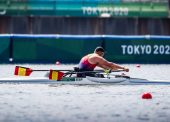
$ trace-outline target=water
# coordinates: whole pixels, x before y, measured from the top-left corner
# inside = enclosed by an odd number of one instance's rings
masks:
[[[59,85],[37,84],[6,84],[2,83],[4,84],[0,84],[0,122],[57,122],[120,122],[124,121],[135,122],[169,122],[170,118],[170,85],[131,85],[98,85],[92,86],[88,85],[84,86],[68,85]],[[142,65],[139,69],[134,65],[124,64],[131,69],[127,74],[133,77],[136,77],[150,79],[170,80],[170,65]],[[53,65],[31,65],[25,64],[24,66],[30,67],[34,69],[72,69],[73,65],[63,65],[59,66]],[[13,72],[15,65],[0,65],[1,72],[0,77],[13,77]],[[141,97],[144,92],[149,92],[153,95],[153,99],[147,100],[141,99]],[[43,76],[46,73],[42,72],[34,72],[31,77]]]

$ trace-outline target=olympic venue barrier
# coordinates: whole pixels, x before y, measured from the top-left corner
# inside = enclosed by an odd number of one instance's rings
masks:
[[[42,35],[6,34],[5,35],[1,34],[0,37],[0,63],[54,63],[57,61],[64,63],[78,63],[81,57],[89,53],[93,53],[94,49],[98,46],[102,46],[106,51],[105,58],[110,61],[120,63],[170,63],[170,36],[142,35],[144,36],[128,36],[120,35],[122,36],[112,35]]]

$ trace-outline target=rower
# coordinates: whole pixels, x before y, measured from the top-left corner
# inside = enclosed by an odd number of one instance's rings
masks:
[[[111,69],[112,71],[122,69],[127,72],[129,71],[129,69],[125,67],[119,65],[115,63],[110,62],[103,58],[104,54],[105,54],[105,50],[101,47],[97,47],[94,51],[94,53],[90,54],[89,54],[85,56],[80,60],[78,68],[79,68],[79,71],[93,71],[96,67],[97,66],[104,69],[109,69],[109,70]],[[94,76],[94,72],[93,74],[91,73],[78,73],[78,77],[93,76]]]

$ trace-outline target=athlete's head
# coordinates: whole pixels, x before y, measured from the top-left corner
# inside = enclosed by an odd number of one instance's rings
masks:
[[[94,50],[94,54],[95,53],[103,57],[105,52],[106,51],[102,48],[104,47],[99,47],[101,46],[95,48],[97,49]]]

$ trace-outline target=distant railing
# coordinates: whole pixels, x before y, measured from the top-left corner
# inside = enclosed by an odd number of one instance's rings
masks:
[[[167,17],[168,15],[168,0],[0,0],[0,15],[26,15],[57,16],[77,16],[90,17],[88,16],[97,17],[117,17],[121,16],[126,17],[124,16],[133,17],[139,16],[144,17]]]

